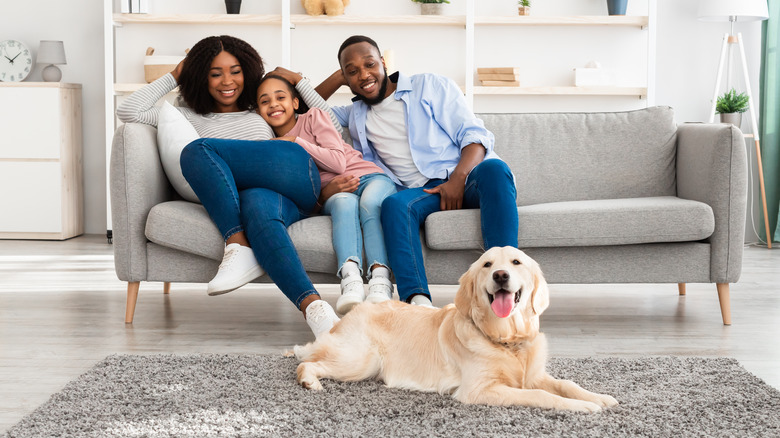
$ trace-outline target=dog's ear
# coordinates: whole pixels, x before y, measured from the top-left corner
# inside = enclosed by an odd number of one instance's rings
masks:
[[[537,265],[534,270],[534,288],[531,299],[531,303],[534,314],[539,315],[549,306],[549,292],[547,283],[540,269]]]
[[[471,318],[470,313],[472,305],[471,304],[474,292],[474,275],[470,267],[459,279],[459,288],[454,299],[454,303],[459,312],[466,318]]]

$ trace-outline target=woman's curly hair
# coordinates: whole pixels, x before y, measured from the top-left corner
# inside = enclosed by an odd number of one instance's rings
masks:
[[[208,90],[208,76],[213,59],[221,52],[225,51],[236,57],[240,64],[244,78],[244,88],[237,101],[238,107],[241,111],[255,109],[257,89],[265,72],[262,59],[256,50],[245,41],[231,36],[223,35],[207,37],[195,44],[186,56],[179,80],[180,94],[188,106],[201,115],[213,112],[216,103]]]

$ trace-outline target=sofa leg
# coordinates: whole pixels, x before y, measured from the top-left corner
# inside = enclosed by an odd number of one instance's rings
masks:
[[[164,285],[163,290],[164,294],[168,294],[170,293],[171,283],[169,282],[164,282]]]
[[[140,282],[128,282],[127,293],[126,315],[125,320],[126,324],[129,324],[133,322],[135,308],[139,289],[140,285]]]
[[[678,283],[678,287],[679,295],[681,296],[685,296],[686,294],[686,283]]]
[[[718,293],[722,317],[724,325],[731,325],[730,295],[729,287],[729,283],[717,283],[716,285]]]

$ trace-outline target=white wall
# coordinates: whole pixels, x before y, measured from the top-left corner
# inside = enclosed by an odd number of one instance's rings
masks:
[[[96,0],[13,2],[3,0],[3,13],[0,17],[0,39],[19,39],[36,53],[39,39],[64,40],[69,65],[62,66],[63,81],[83,84],[85,226],[88,233],[104,233],[106,218],[103,69],[102,1]],[[656,104],[673,106],[678,122],[705,122],[708,118],[722,36],[729,29],[727,23],[707,23],[696,21],[698,0],[657,0]],[[642,63],[647,53],[617,52],[612,48],[625,46],[612,31],[601,35],[602,30],[572,26],[536,30],[529,37],[509,28],[483,30],[486,39],[496,39],[494,46],[478,56],[496,57],[500,63],[506,55],[523,62],[524,79],[532,85],[550,79],[560,86],[569,76],[541,74],[551,65],[561,65],[558,71],[580,66],[584,60],[596,57],[606,67],[629,68],[629,78],[645,68],[641,64],[635,71],[629,66]],[[146,26],[131,30],[129,25],[117,43],[119,49],[127,49],[127,58],[119,60],[118,81],[141,82],[143,49],[153,44],[160,55],[178,53],[204,36],[218,33],[251,34],[247,39],[256,46],[271,68],[282,61],[275,36],[250,26],[219,27],[195,26],[185,29],[172,24],[164,30]],[[314,25],[293,35],[292,50],[315,51],[323,56],[292,60],[293,68],[304,70],[315,82],[337,68],[335,52],[339,43],[350,34],[363,33],[377,37],[380,47],[389,48],[420,45],[421,35],[411,27],[388,28],[355,26],[342,29]],[[407,72],[430,70],[462,76],[462,30],[433,28],[435,38],[423,38],[426,47],[434,46],[435,50],[419,50],[405,60],[398,61],[397,66]],[[555,97],[514,100],[499,98],[474,102],[477,112],[506,107],[522,111],[545,110],[584,110],[591,108],[642,106],[640,101],[610,98]],[[549,0],[535,3],[532,13],[539,15],[587,15],[606,14],[606,0]],[[758,22],[738,23],[736,30],[743,33],[752,89],[757,94],[761,27]],[[150,12],[194,11],[201,13],[222,13],[224,6],[219,0],[150,0]],[[378,3],[374,0],[352,0],[346,14],[414,14],[418,5],[400,0],[390,3]],[[477,13],[486,15],[514,14],[515,0],[477,1]],[[242,8],[243,13],[279,13],[280,2],[246,0]],[[648,0],[630,0],[628,15],[646,14]],[[587,48],[587,38],[593,38],[606,47],[581,55],[583,39]],[[463,14],[466,0],[452,0],[448,14]],[[36,68],[27,81],[41,81],[40,66]],[[628,38],[636,38],[642,31],[620,30]],[[299,1],[291,0],[294,13],[303,13]],[[451,60],[452,67],[438,58],[431,58],[431,52]],[[152,44],[140,34],[155,34]],[[742,130],[751,131],[746,120]]]

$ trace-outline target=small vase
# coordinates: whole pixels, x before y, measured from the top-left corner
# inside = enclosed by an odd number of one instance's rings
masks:
[[[242,1],[243,0],[225,0],[226,10],[227,14],[239,14]]]
[[[607,0],[608,14],[611,15],[625,15],[627,6],[627,0]]]
[[[442,4],[438,3],[421,3],[421,15],[442,15],[443,7],[442,9]]]
[[[720,113],[720,119],[721,123],[728,123],[740,128],[742,120],[742,113]]]
[[[518,6],[518,14],[521,16],[526,16],[530,15],[530,7],[524,6]]]

